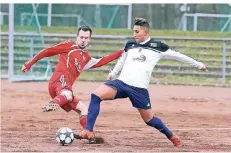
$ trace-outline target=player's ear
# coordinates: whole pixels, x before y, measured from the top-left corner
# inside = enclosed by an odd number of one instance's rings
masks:
[[[144,28],[144,31],[147,36],[149,33],[148,29],[146,28]]]
[[[145,28],[145,31],[148,35],[149,31],[149,30],[146,26]]]

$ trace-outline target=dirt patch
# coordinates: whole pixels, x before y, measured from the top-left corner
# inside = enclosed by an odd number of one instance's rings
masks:
[[[6,80],[1,80],[1,152],[24,152],[28,151],[33,152],[54,152],[99,151],[116,152],[134,151],[139,152],[143,151],[160,152],[204,151],[208,152],[221,151],[231,151],[231,99],[230,88],[191,87],[181,86],[166,86],[152,85],[149,90],[154,114],[159,117],[176,133],[180,136],[183,142],[183,147],[179,149],[174,147],[166,137],[153,128],[149,127],[143,122],[136,109],[134,109],[128,99],[102,102],[100,115],[96,124],[96,134],[105,138],[106,143],[98,145],[90,145],[84,140],[79,141],[75,140],[71,146],[63,147],[57,144],[55,138],[55,133],[58,128],[66,126],[76,131],[82,130],[79,121],[78,116],[74,111],[67,113],[61,109],[55,112],[43,113],[41,107],[50,100],[47,90],[47,82],[14,83],[10,83]],[[74,87],[74,91],[86,105],[89,103],[90,94],[100,83],[77,82]]]

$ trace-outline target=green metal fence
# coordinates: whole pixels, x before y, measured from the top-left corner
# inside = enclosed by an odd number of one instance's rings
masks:
[[[90,25],[91,27],[106,28],[127,28],[129,23],[132,23],[132,20],[136,17],[140,17],[147,18],[150,22],[152,29],[178,29],[183,13],[188,13],[192,14],[194,13],[217,14],[231,14],[231,6],[227,4],[188,4],[186,11],[181,8],[186,4],[131,4],[131,15],[129,18],[129,4],[125,5],[113,4],[115,5],[104,5],[70,4],[52,4],[51,11],[51,26],[69,26],[76,27],[82,25]],[[15,4],[15,25],[36,25],[35,19],[33,15],[33,10],[31,4]],[[230,18],[198,18],[198,26],[200,31],[221,31],[222,29],[229,19]],[[36,9],[41,26],[45,26],[49,25],[48,20],[49,4],[36,4]],[[188,30],[193,30],[193,18],[188,18]],[[8,4],[1,4],[1,12],[8,13]],[[8,19],[7,15],[0,14],[3,24],[8,24]],[[230,31],[231,27],[231,22],[227,27],[224,31]]]

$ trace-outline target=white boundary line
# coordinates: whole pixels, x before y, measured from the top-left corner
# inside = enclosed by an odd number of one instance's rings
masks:
[[[226,127],[222,128],[177,128],[171,129],[174,131],[194,131],[209,130],[231,130],[231,127]],[[118,129],[109,129],[107,130],[108,129],[102,130],[96,130],[94,131],[103,132],[132,132],[147,131],[152,131],[155,129],[151,128],[151,129],[142,128],[140,129],[135,130],[131,129],[133,130],[120,129],[116,130]],[[21,130],[23,131],[6,130],[1,130],[1,133],[8,133],[23,132],[48,132],[47,130],[45,131],[46,130],[42,131],[25,131]]]
[[[195,131],[210,130],[231,130],[231,127],[226,127],[228,128],[177,128],[171,129],[174,131]],[[145,131],[153,131],[154,128],[149,129],[143,128],[139,128],[141,129],[133,130],[125,130],[127,129],[123,130],[122,129],[114,130],[96,130],[94,131],[105,132],[130,132]]]
[[[226,127],[228,128],[174,128],[171,130],[176,131],[194,131],[209,130],[231,130],[231,127]],[[141,129],[133,130],[120,129],[116,130],[96,130],[94,131],[105,132],[130,132],[145,131],[153,131],[153,128],[150,129],[142,128]]]
[[[231,127],[226,127],[228,128],[188,128],[182,129],[184,128],[175,129],[173,130],[184,131],[192,131],[205,130],[231,130]]]

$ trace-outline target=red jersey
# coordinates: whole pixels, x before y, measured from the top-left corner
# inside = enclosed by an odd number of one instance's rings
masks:
[[[61,72],[65,74],[69,77],[70,83],[73,84],[74,82],[83,70],[99,67],[119,58],[123,51],[124,50],[120,50],[112,53],[99,59],[96,59],[90,56],[88,52],[83,49],[80,49],[78,45],[75,42],[71,41],[65,41],[58,44],[48,48],[44,49],[39,52],[29,61],[25,64],[25,67],[29,69],[35,63],[39,60],[45,57],[49,57],[51,56],[58,55],[59,53],[59,58],[57,66],[56,64],[55,72]]]

